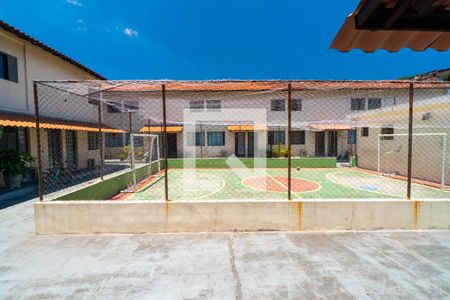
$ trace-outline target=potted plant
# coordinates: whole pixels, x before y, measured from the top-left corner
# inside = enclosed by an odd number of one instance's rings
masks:
[[[119,159],[122,161],[126,160],[129,157],[130,153],[130,146],[125,146],[124,148],[123,146],[123,151],[120,155],[119,153]]]
[[[34,160],[30,154],[10,149],[0,152],[0,168],[3,172],[4,180],[6,184],[10,189],[14,189],[16,187],[21,187],[23,176],[28,164]]]

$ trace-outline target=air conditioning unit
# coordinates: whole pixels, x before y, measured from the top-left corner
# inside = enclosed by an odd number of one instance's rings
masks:
[[[87,162],[87,168],[90,170],[94,170],[95,168],[95,160],[93,159],[88,159]]]

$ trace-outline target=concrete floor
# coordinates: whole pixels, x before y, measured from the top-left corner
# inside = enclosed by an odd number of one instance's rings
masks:
[[[450,299],[450,231],[390,232],[247,233],[123,235],[55,236],[34,236],[32,200],[0,211],[0,299],[26,298],[47,299],[117,299],[130,298],[163,299],[303,299],[326,298],[341,299],[368,298],[383,299],[387,298],[424,299],[435,298]]]

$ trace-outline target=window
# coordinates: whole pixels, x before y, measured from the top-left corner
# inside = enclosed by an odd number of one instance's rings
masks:
[[[394,128],[392,127],[383,127],[381,130],[381,134],[394,134]],[[394,136],[383,136],[382,135],[381,140],[393,140],[394,138]]]
[[[138,137],[140,136],[136,136],[135,138],[134,136],[134,147],[143,147],[144,145],[144,138],[142,136]]]
[[[285,132],[283,131],[269,131],[268,134],[268,141],[269,145],[285,144]]]
[[[137,101],[126,100],[128,101],[124,101],[124,108],[129,112],[135,112],[139,111],[139,102]]]
[[[204,109],[204,101],[200,100],[202,101],[190,101],[190,110],[193,111],[199,111]]]
[[[206,103],[207,110],[220,110],[221,108],[221,101],[219,100],[208,100]]]
[[[275,100],[271,100],[271,111],[285,111],[285,100],[283,99],[273,99]]]
[[[294,145],[304,145],[305,143],[305,131],[292,131],[291,134],[291,140],[292,138],[291,144]]]
[[[367,127],[363,127],[361,130],[361,136],[364,137],[368,137],[369,135],[369,128]]]
[[[190,146],[205,146],[205,136],[204,132],[188,132],[187,135],[187,145]]]
[[[363,98],[352,98],[351,101],[351,110],[365,110],[365,99]]]
[[[135,136],[134,138],[134,142],[133,146],[136,147],[143,147],[144,143],[144,140],[142,136]],[[130,145],[130,135],[131,134],[127,133],[125,135],[125,145]]]
[[[368,101],[368,109],[370,110],[374,109],[378,109],[382,107],[382,102],[381,98],[369,98]]]
[[[94,150],[99,149],[99,133],[97,132],[88,132],[88,150]]]
[[[356,144],[356,136],[357,138],[356,130],[348,130],[348,144],[352,144],[352,145]]]
[[[144,145],[144,140],[142,136],[135,136],[133,140],[134,140],[134,142],[133,146],[136,147],[143,147]],[[125,143],[127,146],[130,145],[130,135],[131,134],[127,133],[125,135]]]
[[[107,113],[121,113],[121,104],[120,102],[108,101],[107,108]]]
[[[18,81],[17,58],[15,57],[2,52],[0,52],[0,79],[3,79],[8,80],[14,82],[18,83]]]
[[[225,133],[223,132],[208,132],[207,135],[208,146],[224,146],[225,144]]]
[[[122,134],[112,133],[106,133],[105,136],[105,141],[106,147],[123,147],[123,139]]]
[[[28,128],[15,127],[5,126],[0,126],[0,151],[11,149],[22,152],[28,152]]]
[[[300,99],[292,99],[292,111],[302,111],[302,100]]]

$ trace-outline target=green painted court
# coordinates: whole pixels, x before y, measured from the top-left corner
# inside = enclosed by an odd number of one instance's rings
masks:
[[[221,168],[179,169],[169,169],[168,178],[169,199],[174,201],[179,200],[190,201],[195,200],[254,200],[287,199],[287,169],[225,169]],[[399,198],[405,198],[407,185],[405,181],[371,173],[352,168],[320,168],[306,169],[292,169],[292,198],[314,199]],[[164,176],[154,177],[156,178],[143,180],[136,192],[122,193],[121,199],[132,200],[164,200]],[[450,198],[450,192],[419,184],[412,184],[412,196],[417,199],[436,198]]]

